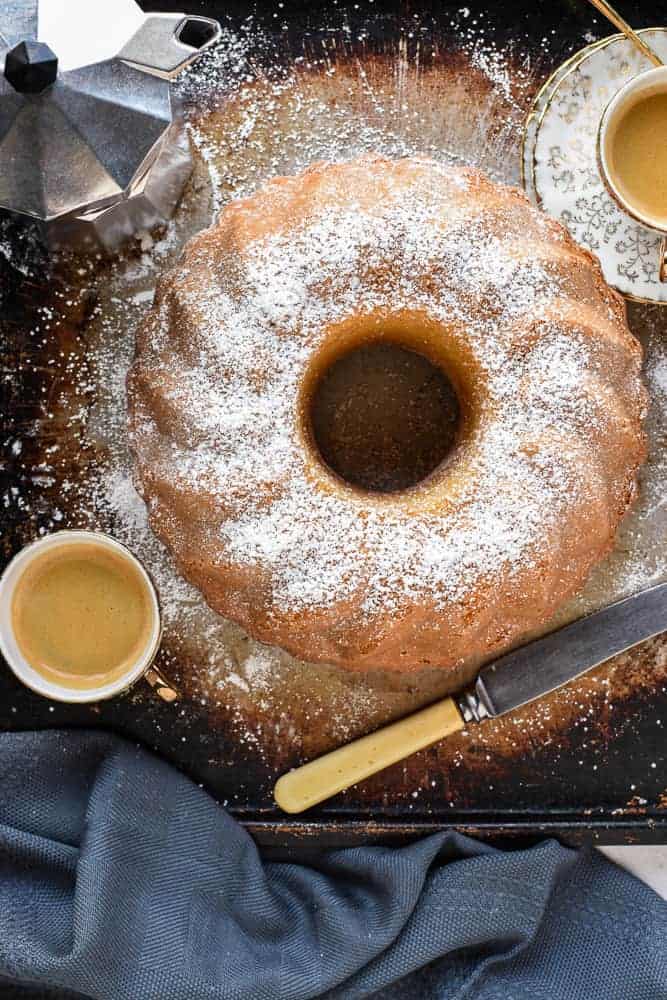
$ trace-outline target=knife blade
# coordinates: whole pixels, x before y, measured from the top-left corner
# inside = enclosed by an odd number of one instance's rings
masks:
[[[560,687],[610,658],[667,630],[667,581],[617,602],[512,651],[480,670],[473,690],[464,693],[459,700],[459,706],[466,721],[480,721],[487,716],[497,717],[515,709]]]
[[[667,630],[667,586],[665,582],[602,609],[504,655],[480,671],[474,685],[455,697],[448,697],[303,765],[284,775],[277,781],[274,791],[275,802],[288,813],[301,812],[412,754],[462,729],[467,724],[507,713],[560,687],[610,658]]]

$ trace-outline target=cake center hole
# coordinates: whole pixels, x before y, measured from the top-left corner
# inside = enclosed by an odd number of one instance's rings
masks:
[[[336,360],[320,378],[311,396],[310,417],[314,440],[325,463],[346,482],[365,490],[384,493],[405,490],[421,482],[439,466],[453,447],[459,425],[460,409],[456,392],[445,372],[419,353],[390,342],[373,342],[356,348]]]

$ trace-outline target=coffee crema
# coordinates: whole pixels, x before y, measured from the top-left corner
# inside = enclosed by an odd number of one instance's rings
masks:
[[[609,162],[615,185],[625,202],[644,218],[660,229],[667,228],[667,92],[654,92],[640,97],[624,111],[614,129],[609,142]]]
[[[51,683],[77,690],[94,689],[114,682],[130,671],[144,653],[151,638],[154,624],[154,614],[147,582],[129,557],[94,542],[74,542],[47,550],[28,565],[15,586],[11,610],[13,632],[22,655],[34,670]]]

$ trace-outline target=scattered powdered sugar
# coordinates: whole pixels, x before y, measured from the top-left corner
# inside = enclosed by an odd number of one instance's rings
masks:
[[[258,689],[260,688],[265,689],[271,686],[272,673],[275,667],[275,659],[267,647],[258,647],[257,650],[247,657],[243,665],[245,678],[250,687]]]
[[[198,621],[198,594],[179,574],[174,574],[172,566],[165,560],[161,545],[155,538],[151,538],[146,507],[136,490],[130,476],[120,469],[111,469],[104,481],[100,483],[100,495],[96,497],[97,508],[113,514],[118,518],[119,527],[117,533],[121,540],[135,551],[141,551],[143,559],[150,568],[158,587],[162,613],[167,625],[177,619],[181,627],[187,627],[189,612],[196,611]],[[150,545],[147,559],[146,544],[147,537]]]
[[[249,691],[249,687],[247,681],[236,673],[233,671],[228,674],[228,679],[229,683],[233,684],[238,687],[247,692]]]
[[[658,394],[662,396],[667,396],[667,345],[663,344],[653,367],[648,372],[648,378],[651,388]]]

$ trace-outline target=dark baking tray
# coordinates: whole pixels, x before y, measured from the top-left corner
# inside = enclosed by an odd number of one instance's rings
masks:
[[[553,738],[524,731],[522,745],[512,748],[472,741],[458,756],[446,757],[434,747],[301,819],[287,818],[272,806],[271,787],[277,773],[300,758],[298,752],[259,754],[221,721],[191,701],[183,714],[139,691],[101,705],[74,707],[47,703],[17,684],[9,670],[0,671],[0,728],[7,730],[48,727],[103,727],[142,743],[173,762],[206,787],[265,844],[306,849],[310,843],[342,844],[373,840],[395,841],[450,826],[492,840],[553,834],[574,845],[592,837],[599,843],[667,842],[666,748],[667,696],[664,679],[665,637],[638,650],[620,672],[625,684],[612,704],[590,701],[598,720],[589,727],[564,723]],[[217,16],[234,29],[247,30],[249,21],[275,42],[272,59],[317,53],[319,45],[342,39],[338,60],[392,59],[417,22],[428,58],[456,66],[460,34],[469,24],[483,25],[485,40],[509,47],[539,81],[570,54],[609,30],[584,2],[537,4],[528,0],[499,4],[457,3],[317,3],[247,4],[158,1],[147,9],[182,9]],[[5,451],[0,471],[3,561],[47,527],[59,481],[43,484],[38,473],[46,451],[59,437],[75,431],[67,415],[46,424],[43,409],[66,371],[58,359],[85,346],[86,326],[96,304],[83,298],[43,339],[31,333],[43,310],[67,295],[66,278],[45,272],[44,280],[27,279],[4,263],[0,264],[2,363],[5,375],[0,386],[0,443]],[[647,25],[645,8],[624,3],[624,12],[636,26]],[[651,7],[652,24],[667,21],[667,4]],[[63,496],[63,527],[75,522]],[[667,334],[667,315],[655,317]],[[12,446],[18,437],[23,445],[19,455]],[[658,684],[645,683],[653,670]]]

